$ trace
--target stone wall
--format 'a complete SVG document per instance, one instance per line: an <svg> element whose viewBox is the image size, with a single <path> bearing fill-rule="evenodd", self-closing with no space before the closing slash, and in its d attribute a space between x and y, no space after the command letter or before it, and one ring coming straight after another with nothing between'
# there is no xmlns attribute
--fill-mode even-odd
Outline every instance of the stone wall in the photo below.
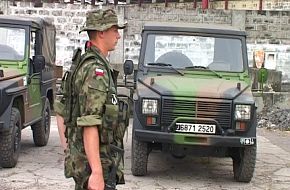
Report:
<svg viewBox="0 0 290 190"><path fill-rule="evenodd" d="M79 34L78 32L85 20L85 15L87 10L92 9L92 7L87 5L77 5L65 4L47 3L43 3L43 6L35 8L33 3L23 2L17 2L16 6L9 6L9 14L13 15L30 16L36 16L48 19L49 20L54 23L57 32L56 37L56 48L57 46L56 55L56 65L62 65L66 68L68 68L71 60L72 52L76 47L82 46L87 38L85 34Z"/></svg>
<svg viewBox="0 0 290 190"><path fill-rule="evenodd" d="M266 53L266 63L269 55L274 58L274 61L267 63L273 69L283 71L283 81L290 81L290 6L289 8L290 0L267 0L263 1L263 7L266 11L257 11L259 5L258 0L246 0L242 1L229 1L229 10L224 10L224 1L214 2L210 2L210 7L215 9L202 10L199 2L198 8L194 9L192 2L188 3L169 3L167 8L164 3L133 5L125 5L114 7L117 11L119 18L128 22L128 28L124 31L123 38L119 42L117 50L110 55L110 60L116 64L121 64L126 59L132 59L137 64L141 39L140 32L144 23L148 21L164 21L181 22L204 23L212 23L232 25L246 30L248 37L248 42L249 62L252 67L253 50L264 49ZM36 8L33 3L17 2L15 7L10 3L6 12L7 14L37 16L48 18L56 25L57 33L57 37L56 41L57 47L57 65L63 65L67 68L69 65L72 51L75 47L82 46L87 38L86 34L79 34L78 32L85 20L85 14L88 10L101 8L98 6L65 4L51 3L53 4L43 3L43 7ZM1 1L0 8L4 3L9 1Z"/></svg>
<svg viewBox="0 0 290 190"><path fill-rule="evenodd" d="M7 4L8 1L1 0L0 3L0 14L6 14L7 8L8 2Z"/></svg>
<svg viewBox="0 0 290 190"><path fill-rule="evenodd" d="M85 16L87 11L94 9L99 9L99 6L83 5L66 4L52 3L43 3L42 7L33 8L33 3L23 2L19 2L14 6L10 6L8 14L14 15L29 16L36 16L48 19L49 20L54 23L57 32L56 39L56 65L63 65L64 69L68 69L71 62L71 58L73 50L77 47L84 47L85 42L88 38L86 32L79 34L80 29L83 25L85 21ZM123 38L119 41L118 46L116 51L110 55L110 58L113 63L119 63L123 61ZM124 8L118 8L117 12L122 21L124 17L123 14ZM120 36L123 36L122 32Z"/></svg>
<svg viewBox="0 0 290 190"><path fill-rule="evenodd" d="M138 55L141 41L141 37L140 35L142 27L145 22L153 21L164 22L166 21L171 22L207 23L211 23L224 24L231 25L233 21L232 16L232 11L218 10L208 9L210 10L194 9L191 3L170 3L165 9L164 4L143 4L141 7L133 5L127 6L125 8L126 10L125 19L128 23L128 28L125 35L125 59L132 59L136 64L139 54Z"/></svg>
<svg viewBox="0 0 290 190"><path fill-rule="evenodd" d="M282 71L283 76L282 81L290 81L290 11L282 10L284 11L264 11L260 12L256 10L247 10L249 11L237 10L211 9L205 10L193 8L192 4L188 3L170 3L166 9L163 4L152 4L142 5L141 7L135 6L129 6L125 7L126 11L125 18L128 21L129 25L125 38L125 50L124 54L126 59L132 59L136 64L139 54L140 43L141 41L140 32L145 21L167 21L180 22L203 23L211 23L231 25L242 29L246 30L248 37L248 57L250 66L253 66L253 51L263 49L266 54L266 65L268 69ZM274 57L274 61L270 62L268 57Z"/></svg>
<svg viewBox="0 0 290 190"><path fill-rule="evenodd" d="M256 11L246 11L246 15L245 28L247 32L248 36L248 41L249 62L250 66L254 65L252 59L254 50L263 49L266 53L266 60L265 64L267 64L268 59L269 55L273 55L274 61L269 68L275 70L282 71L283 75L282 80L285 81L290 81L290 11L273 11L264 11L260 12Z"/></svg>
<svg viewBox="0 0 290 190"><path fill-rule="evenodd" d="M230 9L243 10L258 10L259 8L259 0L229 0L228 4L228 8ZM263 10L290 10L290 1L288 0L263 0L262 7ZM211 2L210 4L210 7L216 9L224 9L225 5L225 3L226 2L222 1Z"/></svg>

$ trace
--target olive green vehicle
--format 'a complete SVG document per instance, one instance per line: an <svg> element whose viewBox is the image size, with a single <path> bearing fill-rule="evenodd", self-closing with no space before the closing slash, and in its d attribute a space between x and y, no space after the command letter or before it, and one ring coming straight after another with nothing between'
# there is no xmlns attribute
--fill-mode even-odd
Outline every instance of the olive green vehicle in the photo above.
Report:
<svg viewBox="0 0 290 190"><path fill-rule="evenodd" d="M41 18L27 18L11 16L0 16L0 108L0 167L10 168L15 166L19 157L21 138L21 130L31 125L34 143L37 146L45 146L48 142L50 131L50 123L51 105L53 105L55 84L54 71L53 73L55 58L55 27Z"/></svg>
<svg viewBox="0 0 290 190"><path fill-rule="evenodd" d="M235 180L243 182L251 181L254 171L256 159L256 129L257 123L255 102L251 92L246 43L246 33L228 26L207 24L201 25L174 23L148 23L143 26L141 48L137 73L135 73L135 92L134 97L131 169L134 176L142 176L147 174L148 157L152 149L160 150L171 153L174 157L182 158L186 155L222 157L231 157L233 161L233 171Z"/></svg>

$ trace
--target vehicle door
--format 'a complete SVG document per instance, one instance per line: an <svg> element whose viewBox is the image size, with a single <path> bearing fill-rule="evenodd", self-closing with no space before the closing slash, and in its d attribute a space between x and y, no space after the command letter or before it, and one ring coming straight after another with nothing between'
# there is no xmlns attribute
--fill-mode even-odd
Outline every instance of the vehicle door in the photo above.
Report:
<svg viewBox="0 0 290 190"><path fill-rule="evenodd" d="M31 121L36 120L40 118L42 114L42 109L43 105L41 101L41 78L42 70L38 69L36 64L34 60L34 56L36 55L40 55L41 53L41 47L38 47L42 44L40 42L41 38L41 35L40 30L35 29L31 29L30 33L29 54L29 61L28 74L29 72L27 84L28 88L28 101L29 113L28 118L30 118L29 121Z"/></svg>

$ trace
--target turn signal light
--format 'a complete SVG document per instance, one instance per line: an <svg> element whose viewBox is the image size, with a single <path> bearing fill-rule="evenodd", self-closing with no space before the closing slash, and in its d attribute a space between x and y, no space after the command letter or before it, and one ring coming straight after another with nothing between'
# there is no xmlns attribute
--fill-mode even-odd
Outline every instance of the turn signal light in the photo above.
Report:
<svg viewBox="0 0 290 190"><path fill-rule="evenodd" d="M246 129L246 123L244 122L236 122L236 130L243 131L247 130Z"/></svg>
<svg viewBox="0 0 290 190"><path fill-rule="evenodd" d="M146 123L148 125L156 125L157 121L156 117L151 116L147 116Z"/></svg>

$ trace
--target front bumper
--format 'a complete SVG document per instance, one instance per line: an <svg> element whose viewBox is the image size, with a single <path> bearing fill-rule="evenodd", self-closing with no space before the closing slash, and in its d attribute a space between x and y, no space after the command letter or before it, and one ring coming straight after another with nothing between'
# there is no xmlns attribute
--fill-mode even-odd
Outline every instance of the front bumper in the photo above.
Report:
<svg viewBox="0 0 290 190"><path fill-rule="evenodd" d="M174 133L168 132L152 131L140 129L135 129L134 132L134 136L137 140L146 142L163 143L177 144L186 145L193 145L210 146L233 147L241 147L255 145L256 143L256 137L252 137L230 136L212 135L196 134L192 134Z"/></svg>

